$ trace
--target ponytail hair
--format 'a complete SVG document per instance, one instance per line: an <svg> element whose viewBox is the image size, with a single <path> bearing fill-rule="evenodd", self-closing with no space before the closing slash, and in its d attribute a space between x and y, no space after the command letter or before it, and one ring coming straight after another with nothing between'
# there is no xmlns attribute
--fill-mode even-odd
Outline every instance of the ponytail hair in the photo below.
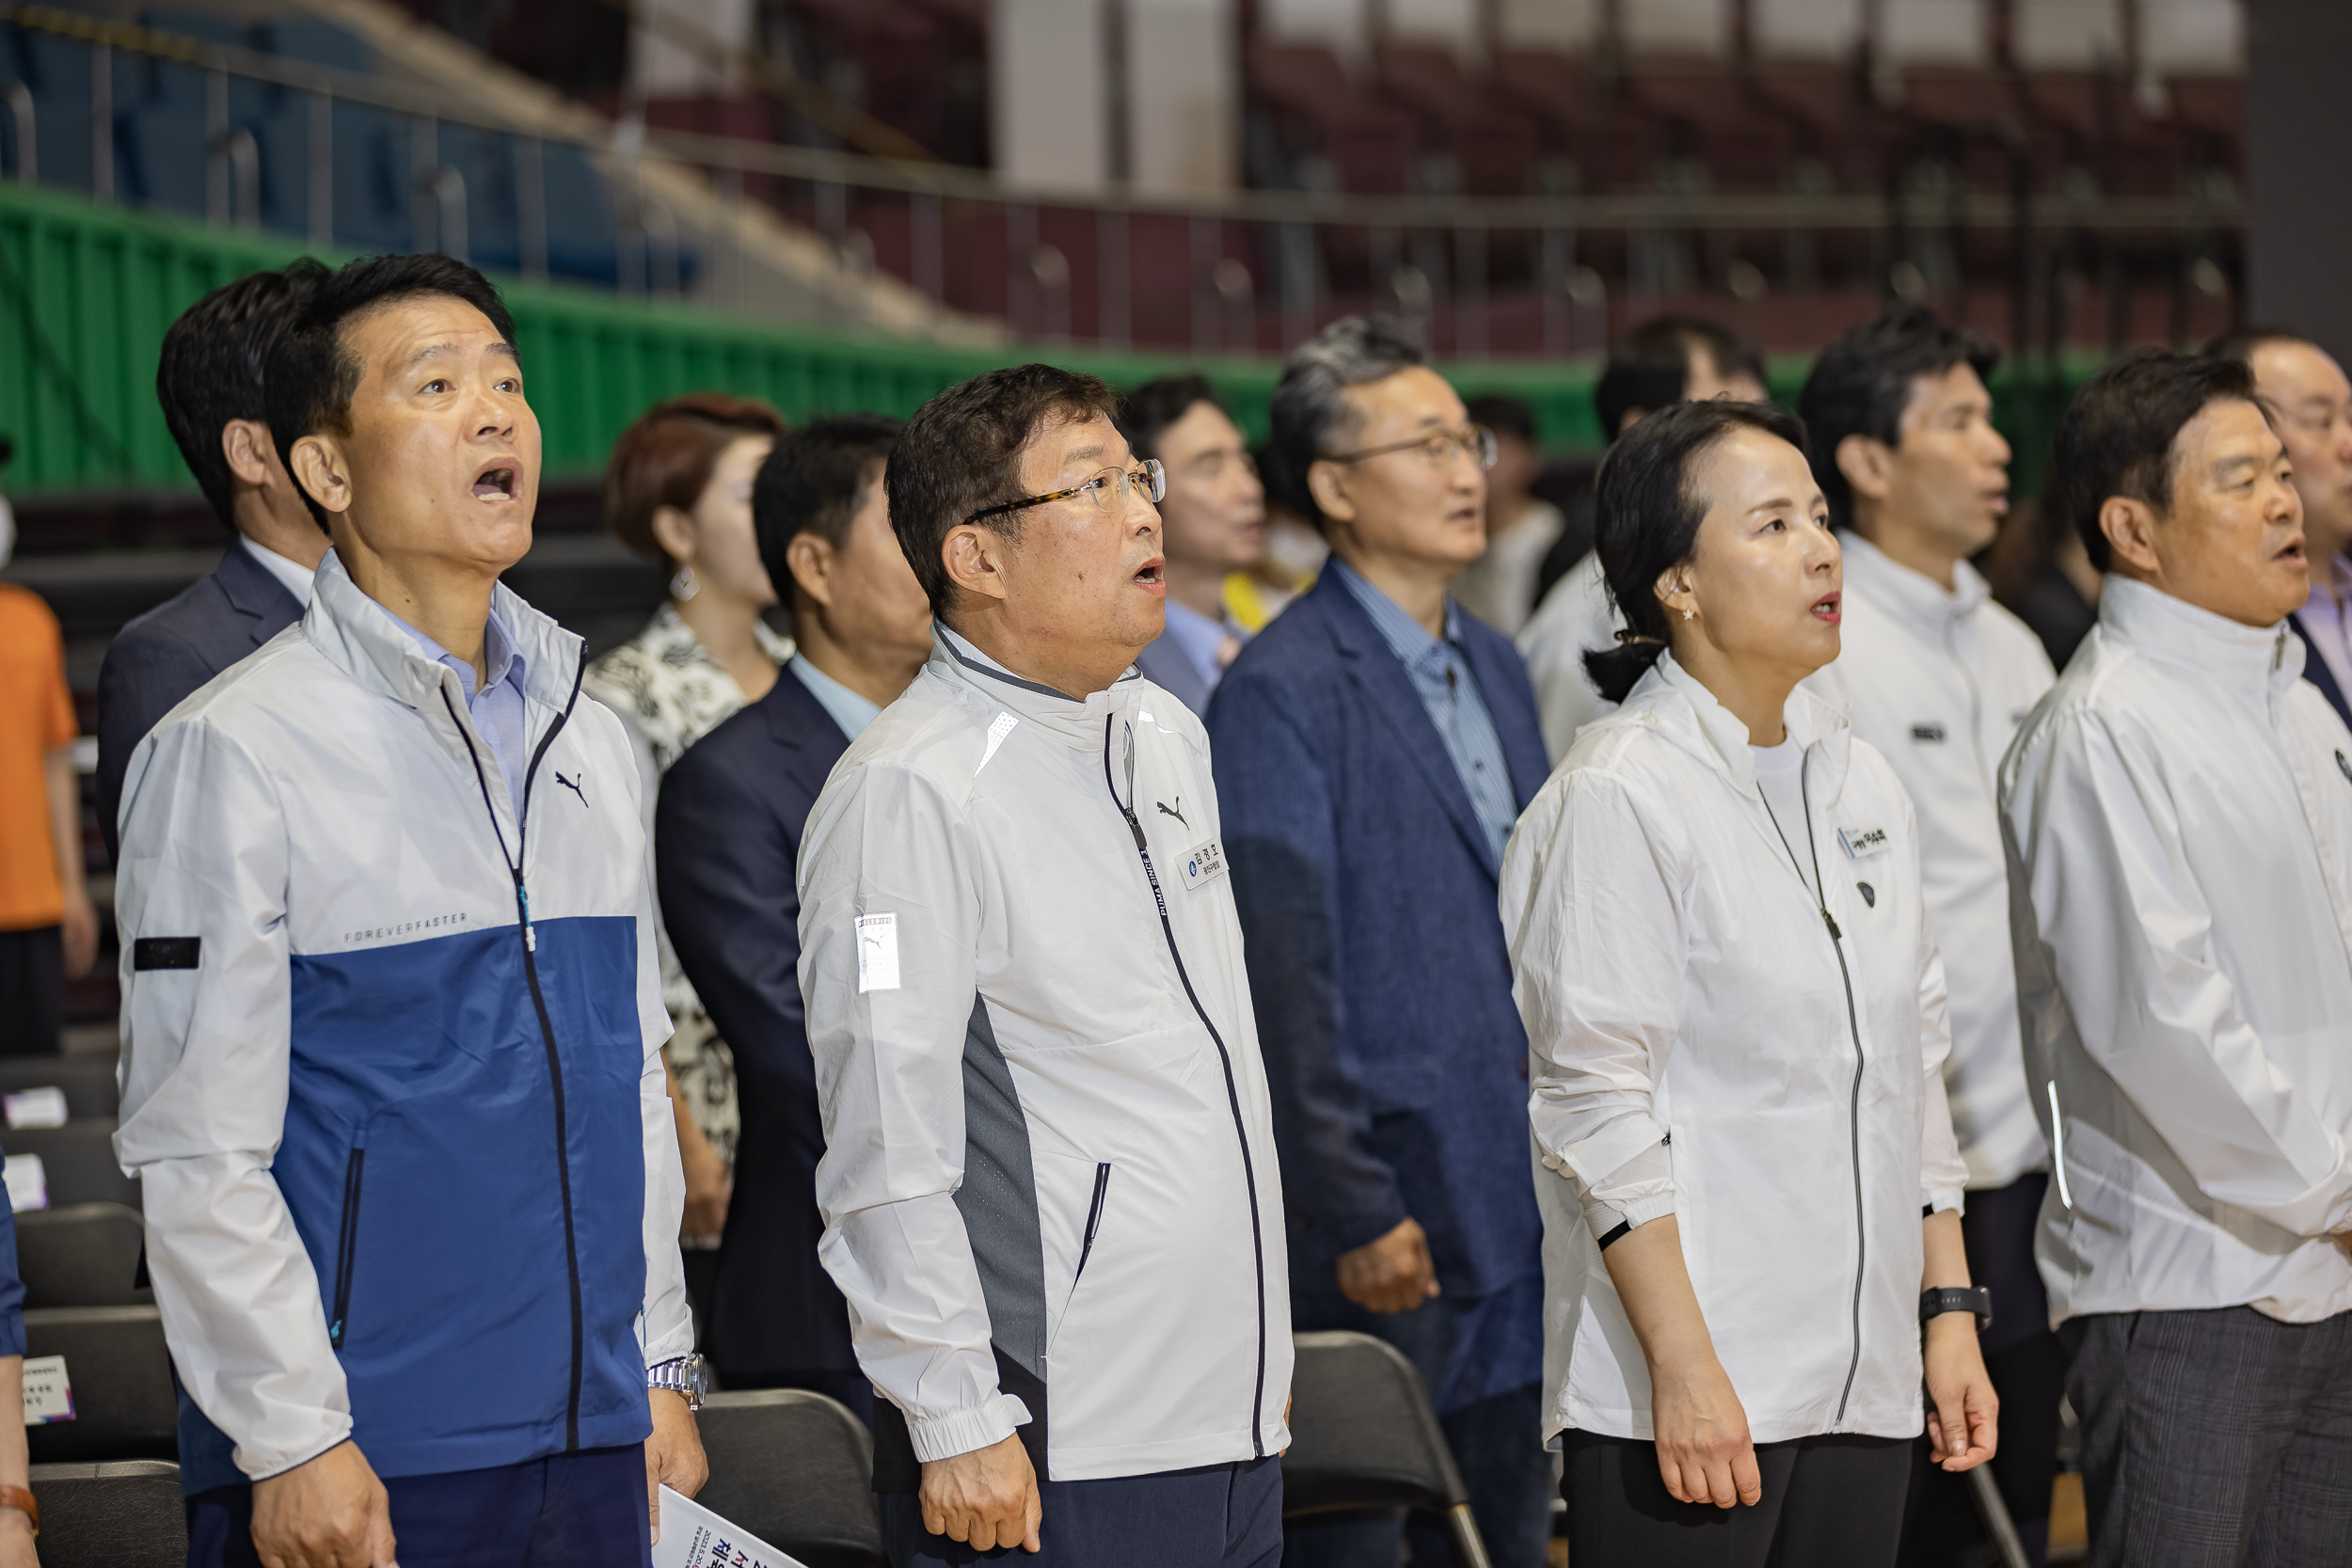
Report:
<svg viewBox="0 0 2352 1568"><path fill-rule="evenodd" d="M1604 701L1620 705L1670 643L1669 613L1655 591L1661 576L1690 560L1709 501L1692 480L1698 459L1718 441L1740 429L1755 429L1786 441L1809 456L1804 424L1796 417L1769 404L1715 400L1679 404L1644 417L1608 450L1597 475L1595 547L1610 594L1627 624L1614 645L1586 652L1583 663Z"/></svg>

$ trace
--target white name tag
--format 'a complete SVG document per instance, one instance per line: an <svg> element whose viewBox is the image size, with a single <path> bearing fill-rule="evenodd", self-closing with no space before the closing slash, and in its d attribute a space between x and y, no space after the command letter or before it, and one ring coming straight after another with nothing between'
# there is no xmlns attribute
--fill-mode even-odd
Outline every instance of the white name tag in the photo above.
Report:
<svg viewBox="0 0 2352 1568"><path fill-rule="evenodd" d="M894 990L900 987L898 930L895 911L857 917L855 923L859 993Z"/></svg>
<svg viewBox="0 0 2352 1568"><path fill-rule="evenodd" d="M1179 863L1179 872L1187 889L1195 889L1213 879L1225 874L1227 868L1221 846L1217 841L1212 839L1186 852Z"/></svg>
<svg viewBox="0 0 2352 1568"><path fill-rule="evenodd" d="M76 1418L64 1356L26 1357L23 1363L22 1393L25 1425L42 1424Z"/></svg>
<svg viewBox="0 0 2352 1568"><path fill-rule="evenodd" d="M1838 834L1840 842L1850 859L1858 860L1884 852L1891 847L1891 841L1883 828L1867 828L1840 829Z"/></svg>

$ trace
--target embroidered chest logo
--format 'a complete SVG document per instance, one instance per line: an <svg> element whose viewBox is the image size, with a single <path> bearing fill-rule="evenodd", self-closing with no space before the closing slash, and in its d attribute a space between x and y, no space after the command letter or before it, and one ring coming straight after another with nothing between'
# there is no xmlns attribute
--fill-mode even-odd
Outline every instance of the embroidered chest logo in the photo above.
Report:
<svg viewBox="0 0 2352 1568"><path fill-rule="evenodd" d="M573 778L567 777L559 770L554 770L553 775L557 783L564 787L571 789L580 799L582 805L587 805L581 784ZM580 777L584 778L584 771Z"/></svg>
<svg viewBox="0 0 2352 1568"><path fill-rule="evenodd" d="M1911 727L1911 737L1915 743L1940 743L1947 739L1947 731L1943 725L1930 722L1915 724Z"/></svg>
<svg viewBox="0 0 2352 1568"><path fill-rule="evenodd" d="M1168 803L1154 801L1158 811L1174 818L1188 829L1188 821L1181 811L1182 799L1180 794L1176 799L1175 806L1171 808Z"/></svg>

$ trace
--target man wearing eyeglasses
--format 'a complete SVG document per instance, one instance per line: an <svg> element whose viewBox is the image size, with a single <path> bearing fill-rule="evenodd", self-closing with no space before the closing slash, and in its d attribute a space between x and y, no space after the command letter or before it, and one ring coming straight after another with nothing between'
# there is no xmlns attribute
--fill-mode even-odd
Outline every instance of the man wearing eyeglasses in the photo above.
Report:
<svg viewBox="0 0 2352 1568"><path fill-rule="evenodd" d="M1280 1177L1206 739L1198 718L1132 667L1165 625L1159 464L1136 461L1112 422L1113 393L1097 379L1034 364L991 372L938 396L905 427L885 470L891 524L934 610L935 649L914 682L844 753L808 817L799 862L801 982L827 1148L816 1175L821 1260L847 1300L860 1369L876 1387L875 1484L894 1568L933 1568L1014 1546L1068 1568L1271 1568L1281 1557L1279 1469L1292 1360Z"/></svg>
<svg viewBox="0 0 2352 1568"><path fill-rule="evenodd" d="M1239 653L1208 709L1226 830L1293 1223L1292 1284L1295 1327L1363 1329L1395 1343L1421 1370L1470 1488L1472 1507L1497 1568L1538 1568L1549 1540L1550 1464L1541 1448L1541 1227L1527 1166L1525 1052L1497 900L1498 865L1514 822L1548 773L1534 699L1520 660L1505 637L1458 610L1447 590L1485 546L1483 504L1494 443L1414 346L1379 323L1344 319L1294 354L1274 394L1268 485L1323 529L1332 562L1315 585ZM1397 1560L1402 1515L1294 1529L1286 1564L1391 1565ZM1442 1538L1414 1544L1414 1560L1446 1560Z"/></svg>

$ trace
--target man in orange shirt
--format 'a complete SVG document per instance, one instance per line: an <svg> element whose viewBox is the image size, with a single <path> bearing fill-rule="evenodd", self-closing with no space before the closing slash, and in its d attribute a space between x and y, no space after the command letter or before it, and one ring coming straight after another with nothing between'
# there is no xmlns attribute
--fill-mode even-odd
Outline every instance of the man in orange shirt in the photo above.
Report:
<svg viewBox="0 0 2352 1568"><path fill-rule="evenodd" d="M40 596L17 585L0 583L0 1055L56 1054L59 1051L64 981L87 972L97 955L98 925L84 879L78 786L71 751L79 729L65 678L61 630L54 613ZM12 521L0 522L0 564L5 564L12 540Z"/></svg>

